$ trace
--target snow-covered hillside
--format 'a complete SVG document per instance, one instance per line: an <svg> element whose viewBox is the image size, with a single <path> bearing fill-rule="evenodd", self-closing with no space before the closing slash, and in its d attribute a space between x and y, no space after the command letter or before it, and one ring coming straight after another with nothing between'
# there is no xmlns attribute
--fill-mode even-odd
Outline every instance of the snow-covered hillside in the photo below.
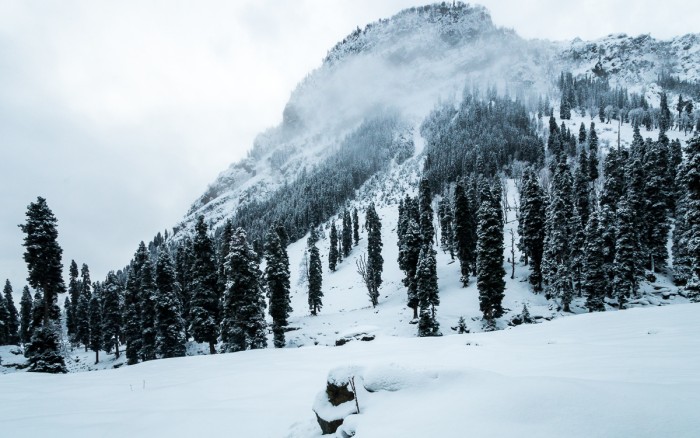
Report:
<svg viewBox="0 0 700 438"><path fill-rule="evenodd" d="M440 338L411 338L379 337L371 342L352 342L344 346L248 351L233 354L160 360L109 371L54 376L21 372L0 377L3 407L0 411L0 435L10 437L142 437L163 436L310 437L321 435L311 408L316 394L325 388L326 375L337 367L355 366L361 413L346 421L359 438L397 436L405 437L520 436L559 437L695 437L700 424L696 410L700 403L700 336L699 303L584 315L498 332L447 336Z"/></svg>
<svg viewBox="0 0 700 438"><path fill-rule="evenodd" d="M230 165L193 204L181 223L175 227L175 238L180 238L192 227L197 216L204 214L208 222L217 227L239 207L253 200L265 199L286 183L293 183L304 170L308 171L335 153L340 142L362 122L387 109L396 112L409 127L418 125L438 102L458 99L465 87L496 87L501 91L535 99L540 95L558 98L557 81L562 70L579 75L592 75L598 63L611 84L627 87L634 91L646 90L649 101L658 106L656 80L662 72L690 82L700 80L700 35L691 34L661 42L647 35L636 37L613 35L594 41L555 42L523 39L511 30L501 28L494 24L486 8L458 3L453 6L445 3L404 10L392 17L359 28L330 50L322 65L311 73L297 86L284 109L283 122L258 136L248 158Z"/></svg>

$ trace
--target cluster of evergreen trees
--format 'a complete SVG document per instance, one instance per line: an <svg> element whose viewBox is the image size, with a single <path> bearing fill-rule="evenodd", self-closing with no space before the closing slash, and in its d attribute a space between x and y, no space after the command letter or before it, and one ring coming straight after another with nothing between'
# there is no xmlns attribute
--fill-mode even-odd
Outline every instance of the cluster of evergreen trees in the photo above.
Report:
<svg viewBox="0 0 700 438"><path fill-rule="evenodd" d="M469 174L479 174L489 177L496 175L502 168L515 160L541 164L544 160L544 146L536 131L537 126L530 117L528 107L521 101L490 94L487 101L482 100L477 91L464 94L463 100L457 108L450 104L442 105L435 109L426 119L421 126L421 134L426 139L424 177L428 180L433 191L439 193L448 184L459 180Z"/></svg>
<svg viewBox="0 0 700 438"><path fill-rule="evenodd" d="M534 169L526 170L522 180L519 231L521 236L520 247L532 272L530 280L536 290L544 289L547 296L559 300L563 309L567 312L574 296L585 296L589 311L603 310L606 296L622 309L628 300L638 294L640 280L663 271L669 266L666 247L671 223L674 219L681 226L674 234L679 242L674 251L683 251L690 246L681 242L687 215L683 208L687 194L680 141L670 142L662 130L657 141L643 139L636 124L633 141L629 149L612 148L605 157L601 173L599 168L597 136L592 123L588 133L582 125L578 139L573 139L578 150L577 159L569 159L563 149L554 147L551 152L555 153L550 166L551 180L547 191L541 184ZM673 255L677 281L687 281L691 271L689 262L683 269L683 257ZM551 141L551 137L562 135L555 122L550 132L550 145L558 145L559 141Z"/></svg>
<svg viewBox="0 0 700 438"><path fill-rule="evenodd" d="M120 353L120 346L126 344L125 353L129 364L160 358L184 356L188 339L209 344L211 353L215 353L217 342L222 341L222 351L228 352L265 347L267 343L265 312L268 297L275 347L283 347L290 308L289 289L289 262L287 251L288 237L283 225L272 226L266 237L264 255L267 261L264 276L259 267L259 256L248 242L245 231L240 228L234 231L230 221L223 230L222 243L217 251L203 217L199 217L192 238L170 248L166 239L148 249L142 241L130 265L123 271L109 273L103 282L91 282L88 265L83 264L79 274L77 262L72 261L69 270L69 295L65 300L66 326L71 345L95 351L97 362L101 351ZM62 251L57 242L56 219L42 197L28 207L26 224L20 226L25 234L25 258L29 272L28 282L36 291L33 299L28 287L24 288L19 313L12 302L12 288L8 279L0 303L0 343L24 343L31 371L48 372L66 372L62 343L61 313L57 303L58 294L67 291L62 278Z"/></svg>
<svg viewBox="0 0 700 438"><path fill-rule="evenodd" d="M627 89L622 87L611 88L605 77L586 76L575 79L570 72L561 72L559 86L561 93L559 117L563 120L570 120L572 111L578 110L582 114L590 114L592 118L597 115L601 123L609 123L613 120L634 125L644 126L647 130L658 129L666 131L674 127L685 132L695 129L700 131L700 116L695 110L692 99L683 100L683 91L688 93L695 99L699 99L698 86L675 80L667 76L660 77L660 81L667 84L664 89L679 90L679 97L675 106L676 112L671 111L666 92L661 92L659 108L655 108L648 102L644 94L629 93ZM547 103L540 101L538 110L541 118L543 112L549 116Z"/></svg>
<svg viewBox="0 0 700 438"><path fill-rule="evenodd" d="M505 287L503 261L503 239L504 213L502 209L502 193L500 181L473 174L469 174L454 185L451 198L448 192L438 203L438 216L441 230L440 243L443 250L458 257L460 264L462 286L467 286L471 275L476 275L480 306L487 327L493 327L495 319L503 315L502 301ZM435 307L440 303L434 245L435 232L433 221L432 197L429 180L422 179L417 199L407 196L399 203L399 219L397 228L399 252L398 263L405 275L403 283L407 288L408 306L412 308L419 325L418 336L435 336L440 334L438 322L435 317Z"/></svg>

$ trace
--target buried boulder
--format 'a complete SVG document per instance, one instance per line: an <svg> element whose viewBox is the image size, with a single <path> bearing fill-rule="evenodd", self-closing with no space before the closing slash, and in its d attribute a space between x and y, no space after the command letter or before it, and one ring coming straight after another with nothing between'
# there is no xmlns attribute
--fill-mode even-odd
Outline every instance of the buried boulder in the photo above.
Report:
<svg viewBox="0 0 700 438"><path fill-rule="evenodd" d="M343 423L344 419L350 415L359 413L359 403L357 397L357 388L355 384L355 376L359 374L359 369L355 367L342 367L331 371L328 377L325 391L320 392L317 396L313 406L313 410L316 415L318 423L321 428L323 434L334 434Z"/></svg>

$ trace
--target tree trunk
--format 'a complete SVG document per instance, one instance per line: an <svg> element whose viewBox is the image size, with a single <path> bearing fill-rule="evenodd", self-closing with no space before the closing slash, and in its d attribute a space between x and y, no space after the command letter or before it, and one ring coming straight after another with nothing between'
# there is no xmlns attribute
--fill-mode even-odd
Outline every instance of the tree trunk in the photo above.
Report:
<svg viewBox="0 0 700 438"><path fill-rule="evenodd" d="M99 362L99 350L95 350L96 358L95 364L98 364Z"/></svg>
<svg viewBox="0 0 700 438"><path fill-rule="evenodd" d="M119 342L118 339L115 343L115 358L119 358L120 356L119 346Z"/></svg>
<svg viewBox="0 0 700 438"><path fill-rule="evenodd" d="M216 354L215 343L216 342L211 342L209 343L210 349L210 354Z"/></svg>

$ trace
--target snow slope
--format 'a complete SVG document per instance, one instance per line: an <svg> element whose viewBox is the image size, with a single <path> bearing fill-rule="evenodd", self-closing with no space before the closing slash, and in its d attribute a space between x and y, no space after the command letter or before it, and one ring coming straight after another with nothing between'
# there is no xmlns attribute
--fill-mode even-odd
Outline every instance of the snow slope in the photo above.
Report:
<svg viewBox="0 0 700 438"><path fill-rule="evenodd" d="M447 336L438 339L381 337L371 342L352 342L341 347L307 347L295 349L249 351L231 354L162 360L98 373L79 373L57 376L23 373L0 376L0 392L4 404L0 412L0 435L10 437L135 437L160 436L311 437L320 435L311 406L317 392L324 390L326 375L337 366L357 366L357 381L374 390L359 399L361 414L350 420L359 438L396 436L407 437L517 436L566 437L696 437L700 422L696 407L700 405L700 303L604 313L588 314L498 332Z"/></svg>

